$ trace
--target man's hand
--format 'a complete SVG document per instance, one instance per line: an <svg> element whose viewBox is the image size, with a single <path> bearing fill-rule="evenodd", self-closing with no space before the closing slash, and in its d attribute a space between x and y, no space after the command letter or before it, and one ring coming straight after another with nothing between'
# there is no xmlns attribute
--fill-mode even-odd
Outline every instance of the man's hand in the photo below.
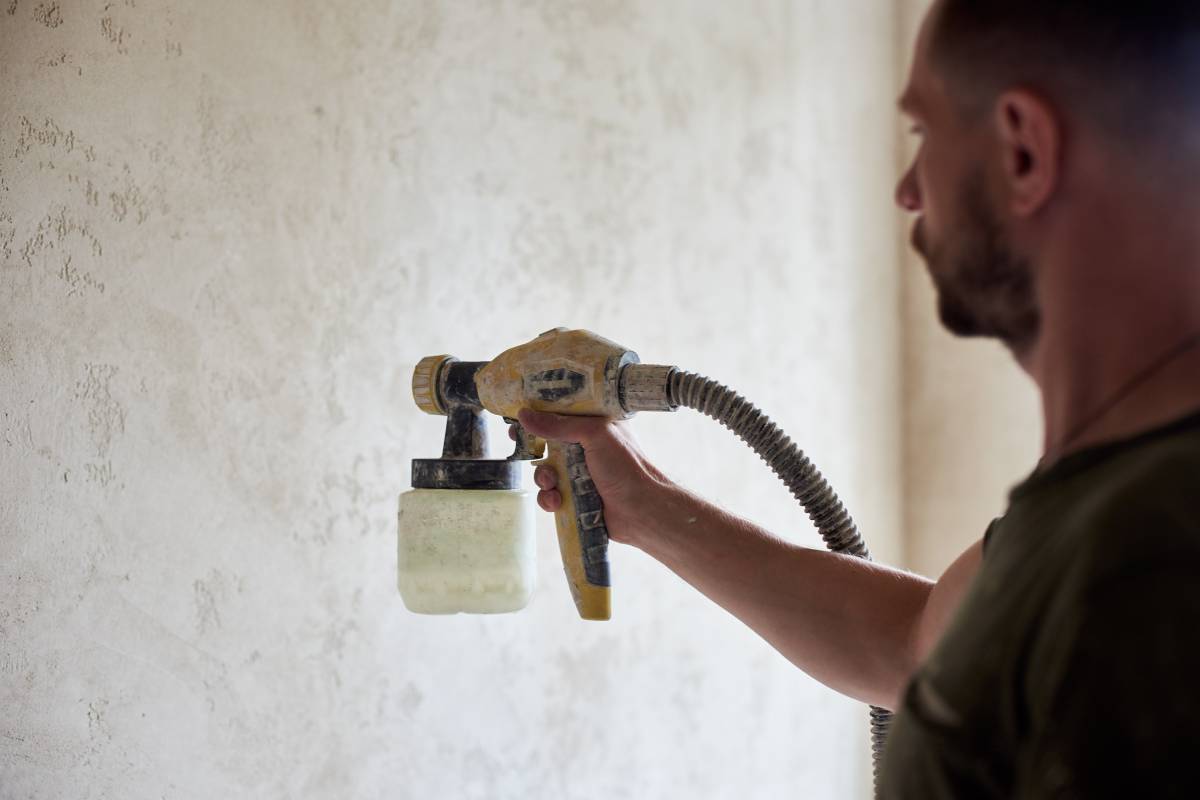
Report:
<svg viewBox="0 0 1200 800"><path fill-rule="evenodd" d="M604 504L605 521L613 541L635 545L644 539L646 514L645 510L653 506L656 496L673 485L668 478L648 460L637 444L628 426L620 422L597 417L576 417L522 410L519 419L526 431L547 440L583 445L588 469ZM535 472L534 481L539 488L538 505L551 513L560 507L563 498L557 488L557 477L553 469L542 465Z"/></svg>

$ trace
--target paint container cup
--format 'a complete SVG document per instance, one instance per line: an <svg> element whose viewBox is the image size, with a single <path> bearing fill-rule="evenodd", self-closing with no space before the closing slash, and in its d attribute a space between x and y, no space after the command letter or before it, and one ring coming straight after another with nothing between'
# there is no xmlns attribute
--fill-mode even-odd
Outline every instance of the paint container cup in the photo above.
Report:
<svg viewBox="0 0 1200 800"><path fill-rule="evenodd" d="M423 614L447 614L460 613L489 614L519 611L527 605L536 585L536 547L534 502L529 492L514 490L414 489L401 494L399 504L398 585L403 602L410 611Z"/></svg>

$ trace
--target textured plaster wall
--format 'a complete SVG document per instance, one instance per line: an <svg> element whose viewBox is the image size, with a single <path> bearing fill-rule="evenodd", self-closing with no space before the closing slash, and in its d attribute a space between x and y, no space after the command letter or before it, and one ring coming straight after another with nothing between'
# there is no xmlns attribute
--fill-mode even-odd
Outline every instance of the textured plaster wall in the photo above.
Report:
<svg viewBox="0 0 1200 800"><path fill-rule="evenodd" d="M541 520L541 587L529 610L512 616L428 618L406 613L395 590L395 504L408 482L408 458L437 454L442 430L413 407L407 383L415 361L433 352L483 359L557 324L589 327L659 360L720 376L770 410L826 470L883 559L900 557L900 341L893 179L896 26L877 0L390 2L2 0L0 25L0 798L753 798L866 796L866 711L808 680L741 626L637 551L615 549L615 621L588 625L575 619L547 517ZM819 543L770 473L723 430L684 413L635 421L646 448L675 478L798 541Z"/></svg>
<svg viewBox="0 0 1200 800"><path fill-rule="evenodd" d="M903 272L904 390L904 495L905 567L935 578L965 549L981 538L989 522L1006 508L1008 489L1032 471L1040 452L1041 430L1040 411L1035 387L1003 347L995 342L957 339L948 334L937 319L935 294L922 261L906 247ZM901 6L901 63L906 71L921 18L930 4L928 0L906 0ZM902 145L901 161L906 167L915 143L910 139Z"/></svg>

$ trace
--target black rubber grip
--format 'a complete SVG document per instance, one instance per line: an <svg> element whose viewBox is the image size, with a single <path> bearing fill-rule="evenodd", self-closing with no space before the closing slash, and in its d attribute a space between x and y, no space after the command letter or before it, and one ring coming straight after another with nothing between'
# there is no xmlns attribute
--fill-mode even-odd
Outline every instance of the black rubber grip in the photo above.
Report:
<svg viewBox="0 0 1200 800"><path fill-rule="evenodd" d="M608 555L609 536L603 513L603 504L587 469L583 447L578 444L569 444L565 446L566 456L566 466L574 500L584 571L588 583L596 586L611 587L611 582Z"/></svg>

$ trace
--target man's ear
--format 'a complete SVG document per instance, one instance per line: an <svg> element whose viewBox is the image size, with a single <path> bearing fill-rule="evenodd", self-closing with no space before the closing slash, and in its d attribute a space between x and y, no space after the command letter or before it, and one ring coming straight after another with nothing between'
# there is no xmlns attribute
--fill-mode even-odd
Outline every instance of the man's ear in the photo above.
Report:
<svg viewBox="0 0 1200 800"><path fill-rule="evenodd" d="M1002 158L1002 171L1011 212L1020 217L1031 217L1044 207L1059 186L1063 132L1059 117L1045 100L1032 92L1018 89L1005 92L999 97L995 106L995 125Z"/></svg>

